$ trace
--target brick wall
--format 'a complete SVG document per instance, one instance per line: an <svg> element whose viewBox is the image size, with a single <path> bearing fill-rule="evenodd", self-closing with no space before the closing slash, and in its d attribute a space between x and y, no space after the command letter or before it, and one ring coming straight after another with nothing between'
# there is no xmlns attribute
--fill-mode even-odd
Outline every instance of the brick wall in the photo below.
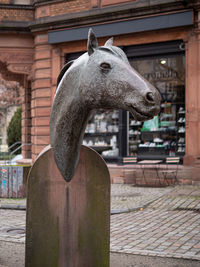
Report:
<svg viewBox="0 0 200 267"><path fill-rule="evenodd" d="M174 170L178 167L175 165L165 166L167 165L162 164L158 166L154 166L153 168L149 166L140 166L139 164L133 165L123 165L108 164L111 179L111 183L130 184L134 184L138 186L166 186L170 184L173 185L175 182L173 174L174 173L170 174L170 170ZM177 172L177 179L179 184L186 185L200 185L200 178L199 174L200 168L198 167L195 168L190 166L179 165ZM169 170L169 174L166 175L166 178L163 173L166 169Z"/></svg>
<svg viewBox="0 0 200 267"><path fill-rule="evenodd" d="M0 4L9 4L16 5L14 4L26 5L30 5L31 1L32 0L0 0Z"/></svg>
<svg viewBox="0 0 200 267"><path fill-rule="evenodd" d="M4 8L0 8L0 20L3 21L24 21L24 22L33 20L34 16L33 10L21 9L16 9Z"/></svg>
<svg viewBox="0 0 200 267"><path fill-rule="evenodd" d="M101 0L101 6L105 6L112 5L120 4L130 2L139 1L137 0Z"/></svg>
<svg viewBox="0 0 200 267"><path fill-rule="evenodd" d="M78 12L91 9L90 8L90 0L71 0L73 1L69 1L61 3L50 5L50 12L51 16L61 15L64 14L69 13Z"/></svg>
<svg viewBox="0 0 200 267"><path fill-rule="evenodd" d="M89 0L73 0L69 1L64 1L60 3L57 3L48 5L40 6L36 8L36 18L39 18L49 16L54 16L72 13L79 12L83 11L88 10L91 8L91 1Z"/></svg>
<svg viewBox="0 0 200 267"><path fill-rule="evenodd" d="M10 0L0 0L0 4L10 4Z"/></svg>

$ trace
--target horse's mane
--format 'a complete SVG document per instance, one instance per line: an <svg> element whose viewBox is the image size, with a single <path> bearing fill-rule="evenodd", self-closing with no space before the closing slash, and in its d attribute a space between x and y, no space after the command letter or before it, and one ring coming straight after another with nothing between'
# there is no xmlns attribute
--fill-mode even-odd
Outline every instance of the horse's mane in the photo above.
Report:
<svg viewBox="0 0 200 267"><path fill-rule="evenodd" d="M112 46L102 46L97 48L99 49L97 50L101 50L112 54L118 57L124 61L129 64L129 63L125 54L122 49L118 48L120 47Z"/></svg>
<svg viewBox="0 0 200 267"><path fill-rule="evenodd" d="M122 49L118 48L120 47L112 46L100 46L102 47L98 47L97 50L104 51L112 54L118 57L124 61L125 62L129 64L129 61L128 61L126 56ZM69 67L73 64L74 60L72 61L71 61L66 64L65 64L60 73L57 80L57 87L60 82L63 76Z"/></svg>

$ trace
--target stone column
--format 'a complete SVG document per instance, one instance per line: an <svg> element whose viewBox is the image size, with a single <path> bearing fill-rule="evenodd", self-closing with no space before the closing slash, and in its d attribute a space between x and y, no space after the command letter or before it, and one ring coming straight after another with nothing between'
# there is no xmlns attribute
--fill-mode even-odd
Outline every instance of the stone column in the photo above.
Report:
<svg viewBox="0 0 200 267"><path fill-rule="evenodd" d="M51 47L48 43L48 34L39 34L35 36L35 46L34 69L34 81L32 85L32 97L31 106L32 128L31 134L32 136L32 155L33 161L44 147L49 144L49 119L51 107L52 98L51 87L51 64L52 60L51 59L52 55Z"/></svg>

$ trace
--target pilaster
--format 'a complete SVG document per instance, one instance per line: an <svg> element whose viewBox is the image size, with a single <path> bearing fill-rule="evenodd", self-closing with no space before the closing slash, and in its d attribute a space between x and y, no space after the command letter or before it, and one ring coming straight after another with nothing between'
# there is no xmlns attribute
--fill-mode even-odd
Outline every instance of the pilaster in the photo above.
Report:
<svg viewBox="0 0 200 267"><path fill-rule="evenodd" d="M51 87L52 81L51 77L52 61L52 49L48 42L48 33L41 33L35 36L35 48L34 67L32 89L31 109L32 125L31 133L32 149L32 157L34 160L44 147L49 144L49 119L51 107L52 98Z"/></svg>
<svg viewBox="0 0 200 267"><path fill-rule="evenodd" d="M196 165L197 161L200 156L200 30L198 20L197 22L198 28L190 32L190 35L187 43L186 44L186 88L185 93L186 91L186 154L184 158L184 164L189 165Z"/></svg>

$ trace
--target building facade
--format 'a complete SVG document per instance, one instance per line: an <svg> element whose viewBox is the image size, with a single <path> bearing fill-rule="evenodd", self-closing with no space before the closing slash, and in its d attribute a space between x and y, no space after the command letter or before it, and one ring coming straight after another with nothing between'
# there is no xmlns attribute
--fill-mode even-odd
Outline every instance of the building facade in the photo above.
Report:
<svg viewBox="0 0 200 267"><path fill-rule="evenodd" d="M84 143L97 149L107 160L113 180L132 182L125 174L126 169L137 169L136 167L123 165L122 159L129 156L141 159L161 159L164 163L166 157L175 156L180 157L179 180L183 183L199 183L200 157L200 50L200 1L157 0L153 1L145 0L72 0L68 1L54 0L33 1L17 0L5 0L0 2L0 27L1 31L0 48L0 70L5 79L18 81L24 88L22 108L23 112L22 139L23 143L31 143L31 146L24 147L23 153L25 158L30 157L34 160L43 148L49 144L49 119L52 101L56 88L56 81L62 67L66 62L73 60L86 50L88 28L92 27L99 41L99 45L103 45L109 37L113 36L115 45L121 47L127 55L131 65L160 90L162 97L161 113L151 121L144 123L137 122L125 111L98 111L88 123Z"/></svg>

